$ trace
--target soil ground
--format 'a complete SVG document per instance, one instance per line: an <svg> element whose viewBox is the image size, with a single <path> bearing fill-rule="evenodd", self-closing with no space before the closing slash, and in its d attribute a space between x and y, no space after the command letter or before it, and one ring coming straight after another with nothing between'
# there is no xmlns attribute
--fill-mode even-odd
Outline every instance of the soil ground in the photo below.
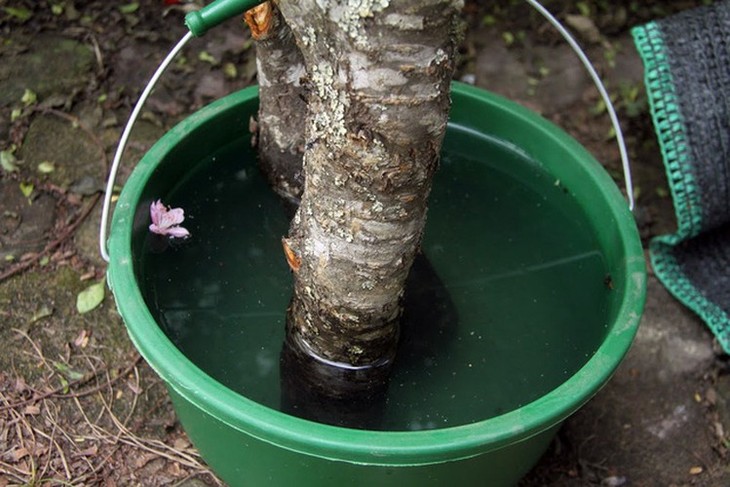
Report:
<svg viewBox="0 0 730 487"><path fill-rule="evenodd" d="M0 1L0 272L0 485L167 485L204 486L221 484L203 463L178 424L163 385L134 351L108 291L99 305L81 314L76 305L82 290L92 304L99 300L106 267L97 250L100 197L115 145L134 101L159 62L184 32L182 20L186 6L151 0L123 3L72 0ZM647 308L635 344L610 384L565 424L545 456L521 485L581 486L730 485L727 449L730 439L730 377L727 359L703 324L665 291L649 272ZM581 141L622 185L619 159L607 115L594 88L558 35L525 4L519 1L465 2L466 29L456 78L506 95L552 119ZM675 227L673 208L643 89L641 64L629 36L631 26L705 3L700 1L589 2L551 1L548 7L572 26L605 80L619 110L633 165L637 203L635 215L644 242ZM142 153L174 123L210 101L255 82L255 57L248 31L233 20L188 45L150 99L132 136L119 180L120 185Z"/></svg>

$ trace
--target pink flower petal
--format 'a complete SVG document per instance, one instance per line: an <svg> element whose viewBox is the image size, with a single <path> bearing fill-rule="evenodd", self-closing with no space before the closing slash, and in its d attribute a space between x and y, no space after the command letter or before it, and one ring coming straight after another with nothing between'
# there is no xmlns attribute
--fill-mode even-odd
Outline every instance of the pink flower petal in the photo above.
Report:
<svg viewBox="0 0 730 487"><path fill-rule="evenodd" d="M190 236L190 234L188 230L183 227L177 226L169 228L166 231L167 235L177 238L186 238Z"/></svg>
<svg viewBox="0 0 730 487"><path fill-rule="evenodd" d="M152 222L156 225L159 225L163 214L166 212L166 209L159 199L151 204L150 209L150 214Z"/></svg>
<svg viewBox="0 0 730 487"><path fill-rule="evenodd" d="M182 208L178 208L168 210L163 214L159 225L163 227L171 227L179 224L184 221L184 212Z"/></svg>
<svg viewBox="0 0 730 487"><path fill-rule="evenodd" d="M150 205L150 215L152 222L148 229L152 232L161 235L166 235L175 238L184 238L190 235L188 230L178 225L184 221L184 211L181 207L172 209L166 206L159 199Z"/></svg>

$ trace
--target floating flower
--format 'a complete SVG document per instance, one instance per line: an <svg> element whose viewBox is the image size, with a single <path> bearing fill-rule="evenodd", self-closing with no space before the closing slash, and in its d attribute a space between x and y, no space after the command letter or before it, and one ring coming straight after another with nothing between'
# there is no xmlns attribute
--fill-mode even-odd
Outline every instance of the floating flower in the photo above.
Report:
<svg viewBox="0 0 730 487"><path fill-rule="evenodd" d="M184 211L181 207L172 209L166 206L159 199L150 205L150 214L152 223L149 227L150 231L157 234L178 238L185 238L190 236L189 230L179 226L184 220Z"/></svg>

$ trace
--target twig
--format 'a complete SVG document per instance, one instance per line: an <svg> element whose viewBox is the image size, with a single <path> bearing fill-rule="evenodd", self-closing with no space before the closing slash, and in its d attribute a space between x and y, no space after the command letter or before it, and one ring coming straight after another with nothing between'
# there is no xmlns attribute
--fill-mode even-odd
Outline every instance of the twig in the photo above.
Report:
<svg viewBox="0 0 730 487"><path fill-rule="evenodd" d="M89 420L78 399L74 399L77 406L83 417L92 430L99 437L96 439L103 439L113 444L120 443L128 445L151 453L187 467L203 472L210 472L207 468L198 461L199 456L195 453L188 453L182 452L158 440L142 439L130 431L120 423L118 419L108 407L107 403L102 403L114 425L118 430L117 434L113 434L94 424ZM175 454L166 453L168 450Z"/></svg>
<svg viewBox="0 0 730 487"><path fill-rule="evenodd" d="M6 462L0 461L0 468L4 469L4 473L8 475L14 476L17 481L24 486L25 478L32 473L18 468Z"/></svg>
<svg viewBox="0 0 730 487"><path fill-rule="evenodd" d="M55 438L57 430L63 431L57 421L52 420L48 407L45 408L46 418L53 428L50 435L47 434L40 429L34 428L33 429L38 435L47 439L49 443L49 452L52 445L55 447L65 471L66 478L70 480L72 479L71 473L63 450L58 443ZM53 456L49 453L46 464L38 477L43 477L43 475L50 465Z"/></svg>
<svg viewBox="0 0 730 487"><path fill-rule="evenodd" d="M22 330L17 328L13 328L13 331L20 335L24 338L30 343L36 354L46 368L48 368L51 373L57 373L48 363L41 349L33 340L28 334L28 333Z"/></svg>
<svg viewBox="0 0 730 487"><path fill-rule="evenodd" d="M64 229L59 237L49 243L39 252L34 255L30 258L11 267L0 275L0 282L6 279L26 270L31 267L45 255L49 255L57 248L74 234L77 229L91 212L96 204L100 200L101 196L98 192L82 211L78 218Z"/></svg>
<svg viewBox="0 0 730 487"><path fill-rule="evenodd" d="M0 407L0 412L11 409L16 409L22 406L50 398L61 398L66 399L83 397L100 391L124 377L132 371L137 366L142 357L138 355L132 364L121 372L115 377L106 383L98 385L89 389L73 393L62 393L63 390L72 388L86 383L96 377L107 368L90 373L79 379L42 394L38 396L34 396L28 399Z"/></svg>

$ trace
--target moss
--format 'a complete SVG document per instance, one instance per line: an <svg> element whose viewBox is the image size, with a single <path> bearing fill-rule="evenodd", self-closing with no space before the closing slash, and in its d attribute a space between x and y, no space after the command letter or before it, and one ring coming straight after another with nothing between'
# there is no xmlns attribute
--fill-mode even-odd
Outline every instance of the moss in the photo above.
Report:
<svg viewBox="0 0 730 487"><path fill-rule="evenodd" d="M39 95L42 99L54 94L66 95L87 84L94 57L91 49L85 45L70 39L45 34L33 39L19 39L18 42L28 42L30 49L26 52L15 55L11 54L0 63L0 105L18 102L25 89L30 89Z"/></svg>
<svg viewBox="0 0 730 487"><path fill-rule="evenodd" d="M43 115L35 118L31 124L18 155L35 170L40 163L47 161L53 163L55 170L45 176L49 181L63 188L67 188L84 177L92 176L100 185L104 177L104 169L100 161L101 154L100 149L85 132L66 121L54 116Z"/></svg>
<svg viewBox="0 0 730 487"><path fill-rule="evenodd" d="M52 271L45 269L30 271L0 284L0 305L3 315L0 331L0 342L5 344L4 353L0 354L0 370L14 370L27 381L31 381L48 372L28 338L33 341L48 361L63 361L84 368L83 355L99 357L106 363L119 363L121 358L129 356L133 348L126 334L124 326L116 311L113 298L108 291L101 306L90 312L82 315L76 311L76 295L91 283L82 281L77 272L67 267L61 267ZM91 336L87 346L82 349L72 345L83 329Z"/></svg>

